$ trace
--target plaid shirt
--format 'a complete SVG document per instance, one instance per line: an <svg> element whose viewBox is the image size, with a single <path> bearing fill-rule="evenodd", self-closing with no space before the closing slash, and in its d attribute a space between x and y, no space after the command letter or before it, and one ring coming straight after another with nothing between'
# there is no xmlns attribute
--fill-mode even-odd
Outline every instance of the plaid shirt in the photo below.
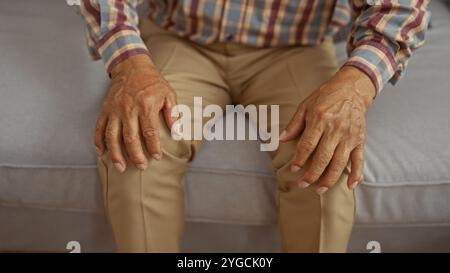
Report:
<svg viewBox="0 0 450 273"><path fill-rule="evenodd" d="M401 75L412 52L423 44L429 14L427 7L430 0L147 0L149 4L149 17L158 25L181 36L198 43L207 44L218 42L233 42L256 47L271 47L289 45L316 45L322 42L325 37L334 35L339 29L353 20L353 26L348 42L348 50L349 58L345 64L359 68L369 76L379 92L388 81L395 83ZM80 12L86 23L89 51L94 59L103 59L108 72L118 63L135 54L149 54L139 34L137 8L138 0L81 0Z"/></svg>

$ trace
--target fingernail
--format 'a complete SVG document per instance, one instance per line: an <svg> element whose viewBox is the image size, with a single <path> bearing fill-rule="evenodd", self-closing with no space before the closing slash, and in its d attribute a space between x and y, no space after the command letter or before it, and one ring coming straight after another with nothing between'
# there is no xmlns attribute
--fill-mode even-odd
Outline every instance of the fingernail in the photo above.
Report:
<svg viewBox="0 0 450 273"><path fill-rule="evenodd" d="M95 149L98 156L101 156L102 154L99 148L95 146Z"/></svg>
<svg viewBox="0 0 450 273"><path fill-rule="evenodd" d="M291 165L291 172L298 172L301 168L299 166L295 165Z"/></svg>
<svg viewBox="0 0 450 273"><path fill-rule="evenodd" d="M121 163L114 163L115 168L120 172L123 173L125 170L125 166Z"/></svg>
<svg viewBox="0 0 450 273"><path fill-rule="evenodd" d="M356 188L359 182L360 181L356 181L354 182L350 185L350 189L352 190Z"/></svg>
<svg viewBox="0 0 450 273"><path fill-rule="evenodd" d="M155 153L156 154L152 154L152 157L157 160L159 160L163 157L159 154Z"/></svg>
<svg viewBox="0 0 450 273"><path fill-rule="evenodd" d="M310 186L310 184L304 181L300 181L298 184L298 186L300 189L304 189Z"/></svg>
<svg viewBox="0 0 450 273"><path fill-rule="evenodd" d="M328 187L319 187L316 191L317 194L320 195L324 194L327 190L328 192Z"/></svg>
<svg viewBox="0 0 450 273"><path fill-rule="evenodd" d="M145 163L141 163L143 164L137 164L136 166L138 169L143 171L147 169L147 164Z"/></svg>
<svg viewBox="0 0 450 273"><path fill-rule="evenodd" d="M287 134L286 130L285 130L280 134L279 139L279 140L283 141Z"/></svg>

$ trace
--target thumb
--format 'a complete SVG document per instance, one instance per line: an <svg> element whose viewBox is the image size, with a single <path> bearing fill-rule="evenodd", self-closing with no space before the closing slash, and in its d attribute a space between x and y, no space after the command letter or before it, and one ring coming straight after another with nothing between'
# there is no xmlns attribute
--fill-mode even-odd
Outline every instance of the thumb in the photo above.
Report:
<svg viewBox="0 0 450 273"><path fill-rule="evenodd" d="M304 105L300 105L289 123L285 129L281 134L280 137L280 141L285 142L290 141L294 139L299 136L300 132L301 133L305 126L305 119L306 109L302 106Z"/></svg>
<svg viewBox="0 0 450 273"><path fill-rule="evenodd" d="M163 107L163 114L166 124L170 130L171 130L174 123L179 117L179 112L177 107L176 96L173 94L169 94L171 95L166 96L165 101Z"/></svg>

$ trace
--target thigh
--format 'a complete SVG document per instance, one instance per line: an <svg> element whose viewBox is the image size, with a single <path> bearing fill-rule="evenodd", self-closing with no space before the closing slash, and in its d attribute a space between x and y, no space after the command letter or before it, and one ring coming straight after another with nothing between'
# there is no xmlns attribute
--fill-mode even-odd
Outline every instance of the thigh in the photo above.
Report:
<svg viewBox="0 0 450 273"><path fill-rule="evenodd" d="M254 75L248 86L240 95L239 102L245 105L251 104L260 105L279 105L279 123L273 122L271 126L279 126L279 133L285 128L296 111L299 104L309 95L322 84L332 77L337 72L337 64L334 45L331 40L327 40L319 46L309 47L291 47L275 49L280 52L273 54L267 54L273 58L264 63L269 63L266 68L262 69L260 73ZM293 141L286 143L280 143L279 149L272 154L274 156L273 163L276 170L281 167L287 162L291 160L296 147L297 141Z"/></svg>
<svg viewBox="0 0 450 273"><path fill-rule="evenodd" d="M355 206L354 193L346 187L347 171L342 174L336 186L332 188L325 195L320 196L315 193L315 187L310 187L302 190L297 187L297 181L302 172L294 173L290 171L290 163L296 150L298 139L285 143L281 143L276 151L272 153L272 162L278 181L278 196L279 219L283 251L296 252L344 252L353 226ZM299 104L309 95L334 75L337 70L337 63L333 43L329 40L319 46L314 47L279 49L285 51L273 55L278 56L270 61L270 65L260 73L253 78L249 86L241 95L240 102L244 104L268 105L279 104L279 123L272 126L279 126L280 132L285 128L296 111Z"/></svg>
<svg viewBox="0 0 450 273"><path fill-rule="evenodd" d="M151 55L152 61L177 94L177 103L188 106L191 110L191 114L192 124L200 122L205 125L206 120L201 116L193 114L194 110L194 97L201 97L203 108L214 103L224 109L226 105L231 103L231 99L228 92L228 87L224 79L224 76L218 60L214 60L199 47L192 42L160 28L154 24L149 19L145 19L141 24L141 29L142 35ZM173 140L170 136L168 129L164 125L165 129L161 133L161 138L162 148L168 152L177 153L173 148L180 150L180 144ZM194 146L196 147L201 143L198 141L193 141ZM162 115L161 122L163 122Z"/></svg>
<svg viewBox="0 0 450 273"><path fill-rule="evenodd" d="M150 160L148 168L144 171L140 171L127 161L127 170L121 174L113 166L109 153L105 153L98 161L99 172L103 188L103 193L106 211L113 228L114 235L119 251L139 251L166 252L177 251L183 228L184 218L184 202L181 181L188 162L193 158L201 143L200 141L185 140L177 141L173 139L161 114L160 119L160 136L163 155L162 160ZM216 64L189 42L162 30L154 28L146 31L145 42L151 53L153 61L159 70L176 92L178 104L183 104L187 106L193 111L194 97L202 97L204 107L210 104L216 104L222 107L230 102L226 86ZM195 119L194 115L190 116Z"/></svg>
<svg viewBox="0 0 450 273"><path fill-rule="evenodd" d="M293 114L296 110L299 103L303 101L306 97L335 74L337 70L337 61L335 55L335 50L333 42L328 39L320 45L309 47L289 47L274 49L275 54L265 54L269 60L257 63L266 66L262 69L248 69L248 71L260 71L256 74L250 76L249 83L239 96L239 103L246 105L250 104L261 105L275 104L280 105L280 130L284 129Z"/></svg>

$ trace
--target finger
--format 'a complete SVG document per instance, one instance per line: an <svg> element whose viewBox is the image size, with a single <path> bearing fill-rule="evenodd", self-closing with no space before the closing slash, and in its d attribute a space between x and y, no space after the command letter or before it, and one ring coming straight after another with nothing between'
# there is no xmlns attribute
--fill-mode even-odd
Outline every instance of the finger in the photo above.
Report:
<svg viewBox="0 0 450 273"><path fill-rule="evenodd" d="M169 130L171 130L174 123L179 117L179 114L177 106L176 98L174 94L169 94L165 99L163 107L163 114L167 127L168 125Z"/></svg>
<svg viewBox="0 0 450 273"><path fill-rule="evenodd" d="M283 142L290 141L294 139L299 136L305 125L305 112L306 112L305 108L301 105L297 110L286 128L280 135L279 140Z"/></svg>
<svg viewBox="0 0 450 273"><path fill-rule="evenodd" d="M148 151L155 160L160 160L162 156L160 145L159 122L159 111L152 111L147 115L141 115L139 118L142 133L146 147Z"/></svg>
<svg viewBox="0 0 450 273"><path fill-rule="evenodd" d="M349 153L343 143L340 143L337 147L335 151L332 159L325 172L319 180L318 183L318 189L322 188L320 187L330 188L336 184L340 178L346 167L349 160Z"/></svg>
<svg viewBox="0 0 450 273"><path fill-rule="evenodd" d="M314 126L309 126L307 123L305 130L302 135L298 143L296 153L292 162L291 169L294 172L298 171L302 167L303 167L306 162L316 148L322 135L322 131L318 129Z"/></svg>
<svg viewBox="0 0 450 273"><path fill-rule="evenodd" d="M96 150L98 156L102 156L106 149L105 142L104 143L105 136L105 132L107 124L108 118L107 120L107 115L101 113L97 121L94 136L94 143Z"/></svg>
<svg viewBox="0 0 450 273"><path fill-rule="evenodd" d="M123 121L123 139L130 161L134 163L138 169L143 170L147 168L148 163L141 144L141 140L139 130L139 121L137 115L133 115L128 119Z"/></svg>
<svg viewBox="0 0 450 273"><path fill-rule="evenodd" d="M312 158L311 163L308 168L303 174L299 180L299 187L304 188L317 181L321 176L329 164L339 143L339 138L337 138L335 134L326 134L321 140ZM322 190L326 191L326 189L319 189Z"/></svg>
<svg viewBox="0 0 450 273"><path fill-rule="evenodd" d="M364 144L360 144L352 151L350 155L351 165L351 171L349 176L348 177L347 186L348 184L349 189L353 189L361 182L363 174L364 162Z"/></svg>
<svg viewBox="0 0 450 273"><path fill-rule="evenodd" d="M119 172L124 172L126 168L126 162L123 155L121 147L121 138L122 140L121 131L121 124L119 119L115 116L110 116L105 132L105 138L106 144L111 156L111 159L114 165Z"/></svg>

